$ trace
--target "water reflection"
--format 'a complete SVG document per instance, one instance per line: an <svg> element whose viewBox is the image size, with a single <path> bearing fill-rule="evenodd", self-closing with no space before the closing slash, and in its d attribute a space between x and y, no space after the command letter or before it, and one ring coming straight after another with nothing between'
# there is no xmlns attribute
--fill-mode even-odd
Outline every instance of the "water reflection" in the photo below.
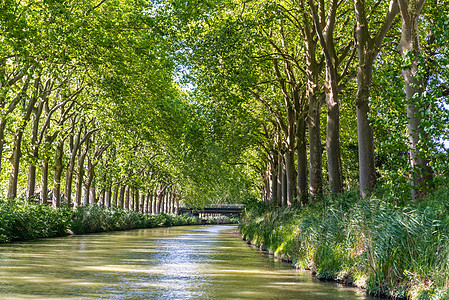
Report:
<svg viewBox="0 0 449 300"><path fill-rule="evenodd" d="M200 227L196 226L141 230L59 238L12 244L0 245L0 295L5 299L91 298L122 299L308 299L366 299L358 291L340 287L334 284L324 284L312 279L309 273L295 271L288 265L274 260L256 249L249 247L235 235L229 232L234 226L220 226Z"/></svg>

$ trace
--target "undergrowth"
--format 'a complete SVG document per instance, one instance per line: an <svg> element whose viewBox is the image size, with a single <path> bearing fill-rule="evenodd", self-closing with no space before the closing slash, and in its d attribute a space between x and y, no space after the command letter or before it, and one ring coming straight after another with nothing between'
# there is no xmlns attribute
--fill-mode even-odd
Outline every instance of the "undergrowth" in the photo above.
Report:
<svg viewBox="0 0 449 300"><path fill-rule="evenodd" d="M448 299L449 269L449 188L445 186L436 191L429 199L399 207L394 205L395 201L387 197L379 198L359 199L356 192L349 192L341 196L323 200L305 208L294 207L274 208L261 203L248 207L242 217L239 227L244 239L265 249L277 257L291 262L298 267L312 270L319 278L344 282L365 288L369 293L398 299L402 298L421 299Z"/></svg>
<svg viewBox="0 0 449 300"><path fill-rule="evenodd" d="M198 217L193 217L186 214L182 215L171 215L162 213L154 215L147 215L128 210L105 209L97 205L85 206L80 206L75 209L63 208L55 209L47 205L36 203L27 203L21 200L12 200L0 199L0 243L10 241L29 240L38 238L53 237L67 235L69 231L78 234L145 228L163 227L183 225L196 225L199 221Z"/></svg>

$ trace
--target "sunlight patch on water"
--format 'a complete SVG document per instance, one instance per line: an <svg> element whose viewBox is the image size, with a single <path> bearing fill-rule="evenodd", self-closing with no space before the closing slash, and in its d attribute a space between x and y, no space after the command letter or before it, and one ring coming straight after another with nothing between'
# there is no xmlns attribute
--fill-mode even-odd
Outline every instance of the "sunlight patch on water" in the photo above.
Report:
<svg viewBox="0 0 449 300"><path fill-rule="evenodd" d="M2 299L85 299L226 299L230 298L265 299L349 299L366 299L355 291L341 288L336 285L324 284L312 279L309 273L294 270L291 266L278 261L254 248L250 247L238 236L224 231L235 230L236 226L191 226L159 229L151 229L68 237L5 245L0 245L0 294Z"/></svg>

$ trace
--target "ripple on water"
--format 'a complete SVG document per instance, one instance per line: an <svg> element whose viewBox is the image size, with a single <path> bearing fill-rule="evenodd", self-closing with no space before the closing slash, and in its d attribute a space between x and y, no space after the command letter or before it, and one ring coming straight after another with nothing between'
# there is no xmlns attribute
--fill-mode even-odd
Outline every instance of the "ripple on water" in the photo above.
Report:
<svg viewBox="0 0 449 300"><path fill-rule="evenodd" d="M138 230L59 238L0 245L0 294L3 299L46 299L51 298L102 299L239 299L366 299L356 290L342 288L335 284L323 284L312 278L309 273L293 270L290 265L277 261L256 249L248 246L237 235L229 234L229 230L235 230L235 226L192 226Z"/></svg>

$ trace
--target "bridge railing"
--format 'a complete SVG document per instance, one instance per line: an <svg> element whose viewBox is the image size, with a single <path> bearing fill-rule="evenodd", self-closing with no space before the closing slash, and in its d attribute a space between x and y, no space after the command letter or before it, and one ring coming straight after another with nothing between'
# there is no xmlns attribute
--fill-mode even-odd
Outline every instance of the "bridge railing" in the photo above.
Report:
<svg viewBox="0 0 449 300"><path fill-rule="evenodd" d="M179 211L181 213L187 213L192 215L201 217L232 216L239 216L244 208L245 206L242 204L218 204L213 205L208 205L202 208L194 208L186 206L180 206Z"/></svg>

